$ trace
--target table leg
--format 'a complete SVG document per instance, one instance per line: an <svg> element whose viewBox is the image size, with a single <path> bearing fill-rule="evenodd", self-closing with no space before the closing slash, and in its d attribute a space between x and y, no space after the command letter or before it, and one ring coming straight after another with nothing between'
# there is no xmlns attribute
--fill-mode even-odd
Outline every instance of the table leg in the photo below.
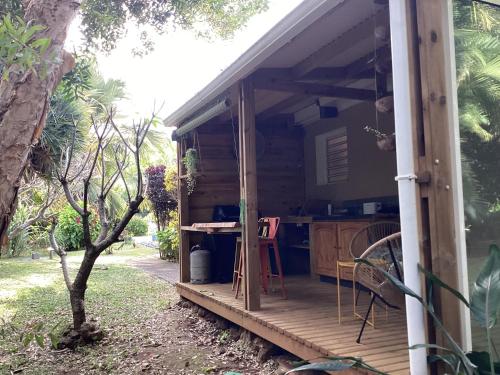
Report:
<svg viewBox="0 0 500 375"><path fill-rule="evenodd" d="M341 305L340 286L340 278L339 265L337 261L337 293L338 311L338 316L339 324L341 324Z"/></svg>

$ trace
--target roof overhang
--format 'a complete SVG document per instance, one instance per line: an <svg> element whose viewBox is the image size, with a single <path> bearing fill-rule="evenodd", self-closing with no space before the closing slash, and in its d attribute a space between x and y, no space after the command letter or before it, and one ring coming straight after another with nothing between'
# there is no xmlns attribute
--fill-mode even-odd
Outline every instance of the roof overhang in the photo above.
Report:
<svg viewBox="0 0 500 375"><path fill-rule="evenodd" d="M317 0L315 1L304 1L285 17L227 68L204 88L188 101L163 121L168 126L179 127L192 115L215 100L226 91L258 69L266 60L296 37L316 21L334 9L342 5L346 0Z"/></svg>

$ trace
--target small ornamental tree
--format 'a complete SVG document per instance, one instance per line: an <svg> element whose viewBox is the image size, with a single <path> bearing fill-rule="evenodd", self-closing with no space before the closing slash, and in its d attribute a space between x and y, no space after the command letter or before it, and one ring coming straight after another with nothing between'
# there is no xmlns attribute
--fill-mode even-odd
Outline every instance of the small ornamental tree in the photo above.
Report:
<svg viewBox="0 0 500 375"><path fill-rule="evenodd" d="M102 331L93 324L87 322L85 303L85 295L89 278L96 260L105 250L118 240L134 215L139 212L139 208L144 198L144 187L140 157L141 149L149 129L156 117L155 113L150 119L134 123L132 127L120 127L116 125L113 118L114 113L112 110L101 119L92 118L93 131L92 140L86 152L75 152L75 138L62 154L61 166L56 171L56 176L68 202L79 215L83 233L84 256L74 279L72 280L68 269L65 249L57 243L55 236L56 220L53 221L49 235L52 246L61 259L64 280L69 291L73 322L73 329L61 341L62 346L70 347L95 341L102 337ZM118 184L126 191L127 205L120 216L111 221L109 213L109 198L112 191ZM93 215L98 219L98 235L93 235ZM93 198L92 190L97 191L97 197ZM97 212L92 215L94 205Z"/></svg>
<svg viewBox="0 0 500 375"><path fill-rule="evenodd" d="M151 166L145 170L147 181L147 186L146 195L152 206L154 215L155 217L158 231L164 230L169 220L169 215L171 211L176 209L177 203L175 191L167 190L165 183L165 178L167 173L167 169L163 164L158 166Z"/></svg>

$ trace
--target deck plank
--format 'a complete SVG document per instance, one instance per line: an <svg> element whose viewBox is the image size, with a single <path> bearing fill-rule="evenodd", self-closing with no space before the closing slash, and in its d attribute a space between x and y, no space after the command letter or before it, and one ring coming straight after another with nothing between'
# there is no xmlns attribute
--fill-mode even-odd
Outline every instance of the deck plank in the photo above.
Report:
<svg viewBox="0 0 500 375"><path fill-rule="evenodd" d="M217 284L195 285L187 283L178 283L178 290L180 294L246 328L306 360L317 359L326 355L352 355L361 357L376 368L391 374L409 374L409 362L407 346L406 321L403 312L390 310L386 320L384 308L376 307L376 328L367 326L360 345L355 340L361 326L361 320L352 318L352 289L341 287L342 307L341 305L342 323L338 324L337 295L336 286L303 276L303 277L286 277L286 283L289 299L281 298L279 290L267 295L261 294L261 310L253 312L245 311L242 297L235 299L230 284ZM357 310L362 313L368 307L369 297L366 293L361 293Z"/></svg>

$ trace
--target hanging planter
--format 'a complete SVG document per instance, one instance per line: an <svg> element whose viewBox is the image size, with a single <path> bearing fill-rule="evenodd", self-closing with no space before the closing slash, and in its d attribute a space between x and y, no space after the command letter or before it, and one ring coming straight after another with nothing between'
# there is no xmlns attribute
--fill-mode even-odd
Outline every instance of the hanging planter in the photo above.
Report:
<svg viewBox="0 0 500 375"><path fill-rule="evenodd" d="M393 111L394 105L394 99L392 95L388 95L380 98L375 101L375 106L378 112L383 113L390 113Z"/></svg>
<svg viewBox="0 0 500 375"><path fill-rule="evenodd" d="M198 152L195 148L190 148L186 150L185 155L182 161L186 170L186 175L187 189L188 195L192 194L195 188L196 184L196 176L198 172L198 167L199 159Z"/></svg>
<svg viewBox="0 0 500 375"><path fill-rule="evenodd" d="M385 151L395 151L396 149L396 143L395 134L385 134L376 129L367 126L363 129L369 133L373 134L376 136L376 140L377 146L380 150Z"/></svg>

